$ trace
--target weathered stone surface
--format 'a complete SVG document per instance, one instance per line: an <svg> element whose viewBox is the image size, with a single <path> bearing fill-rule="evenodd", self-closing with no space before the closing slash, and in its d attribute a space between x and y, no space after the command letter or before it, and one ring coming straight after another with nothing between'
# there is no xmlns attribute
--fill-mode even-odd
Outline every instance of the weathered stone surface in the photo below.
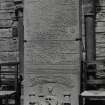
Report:
<svg viewBox="0 0 105 105"><path fill-rule="evenodd" d="M0 38L3 37L12 37L12 28L7 28L9 29L0 29Z"/></svg>
<svg viewBox="0 0 105 105"><path fill-rule="evenodd" d="M100 12L96 14L96 20L99 21L105 21L105 13L102 11L100 11Z"/></svg>
<svg viewBox="0 0 105 105"><path fill-rule="evenodd" d="M100 13L104 12L105 8L105 6L97 6L96 9L96 13Z"/></svg>
<svg viewBox="0 0 105 105"><path fill-rule="evenodd" d="M78 20L77 22L76 18L78 14L77 12L74 13L73 11L77 11L77 8L74 6L72 6L76 4L72 1L71 0L69 4L69 1L65 1L65 3L67 2L67 5L63 5L64 1L59 1L61 2L56 1L57 2L55 6L55 1L49 4L49 2L39 1L35 2L31 1L29 2L29 6L27 7L27 11L25 11L27 15L26 18L27 21L25 25L29 28L25 29L26 33L27 31L27 35L25 35L25 39L29 40L38 39L63 39L72 40L78 37L78 33L77 28L80 26L75 26L75 24L78 24ZM31 17L31 19L27 19ZM73 4L73 5L70 4L74 3Z"/></svg>
<svg viewBox="0 0 105 105"><path fill-rule="evenodd" d="M104 26L105 28L105 22L97 22L96 25L96 32L105 32Z"/></svg>
<svg viewBox="0 0 105 105"><path fill-rule="evenodd" d="M6 12L1 12L0 10L0 20L3 19L1 20L6 19L12 19L12 13Z"/></svg>
<svg viewBox="0 0 105 105"><path fill-rule="evenodd" d="M45 73L45 75L47 71L47 74L51 74L51 72L57 74L61 73L63 75L64 73L68 73L72 74L70 73L77 74L78 74L79 70L78 68L81 66L79 64L71 65L32 65L29 63L25 63L26 67L25 65L26 70L25 73L32 73L37 74L41 74Z"/></svg>
<svg viewBox="0 0 105 105"><path fill-rule="evenodd" d="M96 5L99 6L105 6L105 1L103 0L97 0Z"/></svg>
<svg viewBox="0 0 105 105"><path fill-rule="evenodd" d="M55 65L59 64L64 65L75 65L79 64L79 54L59 54L55 53L54 55L54 53L50 54L42 53L44 54L34 54L34 57L32 54L31 52L30 56L28 53L27 57L30 57L30 59L26 58L26 62L29 63L33 65L40 64L38 65L43 64L47 65L48 64Z"/></svg>
<svg viewBox="0 0 105 105"><path fill-rule="evenodd" d="M105 56L105 43L101 42L99 43L97 43L96 46L96 52L98 56Z"/></svg>
<svg viewBox="0 0 105 105"><path fill-rule="evenodd" d="M8 9L13 8L14 4L12 1L6 1L8 2L2 1L1 1L0 5L0 9Z"/></svg>
<svg viewBox="0 0 105 105"><path fill-rule="evenodd" d="M105 46L103 49L102 47L100 48L95 49L98 51L96 51L97 55L97 56L101 56L105 57Z"/></svg>
<svg viewBox="0 0 105 105"><path fill-rule="evenodd" d="M41 75L44 74L48 75L51 74L49 75L54 74L62 74L60 75L65 74L74 74L74 75L79 73L79 69L77 73L77 70L79 66L80 65L68 65L68 68L65 69L64 67L67 67L67 65L55 65L55 67L52 65L46 65L48 66L42 65L36 65L36 67L34 68L32 68L32 70L25 72L28 73L32 73L40 75L41 73ZM29 67L26 68L29 69L30 65ZM50 68L49 69L49 67L50 67Z"/></svg>
<svg viewBox="0 0 105 105"><path fill-rule="evenodd" d="M19 61L18 60L18 52L0 52L0 63L13 62Z"/></svg>
<svg viewBox="0 0 105 105"><path fill-rule="evenodd" d="M96 42L100 43L104 43L105 41L105 33L99 33L97 34L96 35Z"/></svg>
<svg viewBox="0 0 105 105"><path fill-rule="evenodd" d="M12 21L14 9L13 7L14 5L13 0L0 0L0 63L16 62L19 62L19 58L18 45L18 41L15 37L13 40L12 33L12 29L13 19ZM7 79L14 79L16 78L15 75L14 75L10 73L8 74L10 75L7 75L1 74L1 78L0 79L6 80ZM10 66L8 67L3 69L2 67L3 72L5 69L5 71L9 71L12 70L13 72L14 68L16 71L16 68L10 67ZM14 104L14 102L15 104L14 99L10 99L9 102L10 104Z"/></svg>
<svg viewBox="0 0 105 105"><path fill-rule="evenodd" d="M57 40L55 39L60 40L74 40L79 37L76 36L80 33L75 33L73 32L76 31L77 32L76 29L72 28L69 28L67 29L68 33L64 32L66 33L61 32L58 30L52 30L52 31L44 33L45 32L33 32L34 34L35 35L31 35L33 34L28 31L29 30L25 31L29 34L26 36L25 35L25 39L30 40L28 41L36 39L41 40ZM28 36L32 36L33 37L30 37ZM69 31L73 30L72 31L72 32ZM34 29L35 29L34 27L33 31ZM28 27L29 27L29 26L28 25ZM30 29L31 31L31 28ZM61 30L62 30L62 29L61 28ZM53 31L53 34L52 32ZM64 34L65 34L65 35L64 36Z"/></svg>
<svg viewBox="0 0 105 105"><path fill-rule="evenodd" d="M25 93L26 98L24 100L27 105L30 100L29 96L27 95L28 94L32 94L33 93L37 94L42 93L45 97L48 96L48 88L51 87L53 88L53 92L54 96L58 97L57 98L57 101L60 103L62 103L63 100L63 96L62 95L70 92L71 96L72 95L71 99L72 101L71 100L72 104L74 102L76 97L72 94L74 94L78 92L77 89L78 85L77 87L78 82L75 80L79 79L77 75L68 74L60 75L61 74L57 75L55 74L47 75L42 75L28 74L28 76L24 79L26 80L25 84L26 88L25 86L26 93L27 93L26 95ZM65 91L65 88L69 90L67 91ZM73 82L71 84L70 80L71 81ZM62 96L62 97L59 97L59 95ZM71 90L71 88L73 88L72 91ZM31 90L29 91L28 89L29 89ZM75 88L74 86L75 83ZM31 88L33 87L34 89ZM70 81L68 81L69 79ZM27 89L26 87L28 87Z"/></svg>
<svg viewBox="0 0 105 105"><path fill-rule="evenodd" d="M45 97L48 93L48 92L47 88L52 85L54 86L54 90L57 94L56 95L61 98L63 97L63 93L64 91L69 92L71 92L71 99L72 97L71 103L74 105L78 105L79 85L79 70L80 66L79 61L79 44L78 40L76 43L75 39L80 37L79 36L79 1L77 0L29 0L25 0L24 3L25 6L24 11L24 24L25 28L24 29L25 35L24 37L27 42L23 45L25 46L24 50L24 77L25 75L24 84L24 105L28 105L30 100L28 95L32 93L36 93L37 96L38 95L42 92L38 91L38 88L36 88L40 85L39 89L41 87L42 87L42 91L45 95ZM65 85L68 84L73 84L71 87ZM33 81L33 84L30 80L30 75L33 79L31 81ZM44 84L44 81L48 81L46 82ZM35 82L35 85L31 85L34 84ZM37 76L39 75L40 77Z"/></svg>
<svg viewBox="0 0 105 105"><path fill-rule="evenodd" d="M105 43L103 42L97 42L96 45L97 48L104 48L105 47Z"/></svg>
<svg viewBox="0 0 105 105"><path fill-rule="evenodd" d="M0 27L5 27L3 28L7 27L11 27L12 25L12 20L0 20Z"/></svg>
<svg viewBox="0 0 105 105"><path fill-rule="evenodd" d="M47 53L79 53L79 48L78 50L79 46L79 43L75 41L68 41L64 40L66 41L56 40L37 40L33 41L28 41L25 45L26 52L27 51L31 50L33 54L38 53L39 54L40 53L44 53L42 54Z"/></svg>
<svg viewBox="0 0 105 105"><path fill-rule="evenodd" d="M17 51L18 49L18 40L8 39L2 39L4 38L0 39L0 44L1 48L0 46L0 52L7 51L7 52L12 51Z"/></svg>
<svg viewBox="0 0 105 105"><path fill-rule="evenodd" d="M16 71L16 67L12 66L6 66L8 65L4 66L1 66L2 71Z"/></svg>

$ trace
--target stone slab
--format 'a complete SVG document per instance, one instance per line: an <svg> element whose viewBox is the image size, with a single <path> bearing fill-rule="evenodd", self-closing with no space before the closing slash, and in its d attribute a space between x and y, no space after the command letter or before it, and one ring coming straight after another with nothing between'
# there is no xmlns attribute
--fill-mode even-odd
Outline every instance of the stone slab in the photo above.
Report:
<svg viewBox="0 0 105 105"><path fill-rule="evenodd" d="M64 40L66 41L56 40L36 40L32 41L28 41L28 42L24 44L26 51L30 51L29 50L33 52L31 53L79 53L79 42L74 41L70 41L66 40L68 41Z"/></svg>
<svg viewBox="0 0 105 105"><path fill-rule="evenodd" d="M51 54L49 53L50 54L46 53L35 54L34 52L34 57L32 53L26 55L24 55L28 57L26 59L25 57L25 62L30 63L32 65L41 65L39 64L48 65L46 64L50 65L48 64L55 65L60 65L58 64L63 65L75 65L79 64L79 54L60 54L54 53Z"/></svg>
<svg viewBox="0 0 105 105"><path fill-rule="evenodd" d="M42 93L46 98L48 94L48 87L50 86L54 86L54 90L56 94L57 98L56 98L60 105L62 103L64 94L63 92L66 91L66 93L70 93L72 98L71 100L71 104L76 105L78 105L79 87L79 74L80 69L79 56L79 42L75 42L75 39L80 37L79 34L79 1L77 0L25 0L24 3L24 33L24 39L26 40L24 52L24 79L24 105L29 105L30 100L29 98L29 94L35 94L36 96L37 97L33 99L34 102L39 101L38 96ZM70 86L70 87L66 85L67 84L71 85ZM32 77L32 78L30 82L30 77ZM37 79L37 84L36 82ZM57 82L54 81L59 81ZM35 85L33 84L36 83Z"/></svg>
<svg viewBox="0 0 105 105"><path fill-rule="evenodd" d="M12 20L0 20L0 25L1 29L3 26L4 28L8 27L12 27L12 22L13 24Z"/></svg>

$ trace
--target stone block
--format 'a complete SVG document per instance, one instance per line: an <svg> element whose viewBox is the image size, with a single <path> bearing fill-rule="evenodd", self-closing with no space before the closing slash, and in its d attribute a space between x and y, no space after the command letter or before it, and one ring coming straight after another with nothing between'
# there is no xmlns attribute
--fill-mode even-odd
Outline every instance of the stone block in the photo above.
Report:
<svg viewBox="0 0 105 105"><path fill-rule="evenodd" d="M5 27L9 28L7 27L12 27L12 20L0 20L0 25L1 29L2 27L7 28Z"/></svg>
<svg viewBox="0 0 105 105"><path fill-rule="evenodd" d="M24 105L28 105L30 101L28 98L30 93L35 92L35 94L39 95L40 91L38 89L39 84L40 86L42 85L46 87L45 89L47 89L46 85L49 86L53 85L53 86L58 88L55 91L60 99L61 99L64 90L66 91L73 92L71 93L72 95L71 104L76 105L78 105L79 85L79 73L80 69L79 54L79 42L75 42L75 39L80 37L79 36L79 1L77 0L25 0L24 3L24 30L24 38L27 42L25 43L24 52L24 88ZM48 91L43 89L42 87L42 91L43 91L46 96L48 92ZM67 86L67 84L69 85L71 86ZM32 77L32 79L29 78Z"/></svg>
<svg viewBox="0 0 105 105"><path fill-rule="evenodd" d="M25 19L27 20L25 24L25 27L28 27L25 32L25 39L28 40L38 39L39 40L47 39L47 40L51 39L52 40L56 39L61 40L74 40L78 37L79 31L79 25L77 25L79 20L76 18L78 14L77 10L75 6L75 1L61 1L57 0L59 1L55 1L50 4L50 2L38 1L29 1L29 6L26 6L25 9L26 9L25 14L27 14L26 18ZM66 6L65 3L68 2L68 3ZM78 9L78 6L77 7ZM73 12L74 11L76 12Z"/></svg>
<svg viewBox="0 0 105 105"><path fill-rule="evenodd" d="M100 11L100 12L96 14L96 20L99 21L105 21L105 13L102 11Z"/></svg>
<svg viewBox="0 0 105 105"><path fill-rule="evenodd" d="M105 33L97 33L96 36L96 42L100 43L104 43L105 41Z"/></svg>
<svg viewBox="0 0 105 105"><path fill-rule="evenodd" d="M9 38L7 37L12 37L12 28L7 28L9 29L0 29L0 38L6 37Z"/></svg>
<svg viewBox="0 0 105 105"><path fill-rule="evenodd" d="M12 13L6 12L1 12L0 10L0 20L7 19L12 19Z"/></svg>
<svg viewBox="0 0 105 105"><path fill-rule="evenodd" d="M105 22L97 22L96 25L96 29L95 27L96 32L105 32L104 28L105 26Z"/></svg>
<svg viewBox="0 0 105 105"><path fill-rule="evenodd" d="M9 39L2 39L0 40L0 44L1 48L0 46L0 52L4 52L13 51L11 52L16 51L18 50L18 41L17 40Z"/></svg>
<svg viewBox="0 0 105 105"><path fill-rule="evenodd" d="M79 54L61 54L51 53L53 54L44 53L34 54L34 57L32 53L29 54L29 52L26 56L25 54L25 60L26 62L31 64L32 65L40 65L41 64L48 65L46 64L50 65L48 64L55 65L78 65L79 63Z"/></svg>

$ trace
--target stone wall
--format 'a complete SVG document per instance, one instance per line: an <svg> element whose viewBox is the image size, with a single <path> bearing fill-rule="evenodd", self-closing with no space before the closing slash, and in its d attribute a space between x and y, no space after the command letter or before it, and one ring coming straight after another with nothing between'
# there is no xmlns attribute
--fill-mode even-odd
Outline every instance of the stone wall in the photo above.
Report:
<svg viewBox="0 0 105 105"><path fill-rule="evenodd" d="M13 0L0 0L0 64L3 63L19 62L20 61L19 54L20 56L19 45L19 38L17 34L18 34L16 30L15 30L13 30L15 26L15 29L16 29L17 25L17 23L15 13L16 6ZM9 81L9 77L7 75L3 77L3 78L6 82L5 78L8 78ZM13 98L12 101L10 98L9 103L13 102L14 104L14 102ZM9 73L9 76L12 76L13 75L13 71L12 73ZM9 66L7 68L8 70L6 71L9 71L11 67ZM22 94L23 96L23 92L22 90ZM2 77L1 76L0 80L2 78ZM15 72L15 67L14 70ZM23 101L22 99L21 102Z"/></svg>
<svg viewBox="0 0 105 105"><path fill-rule="evenodd" d="M104 77L105 79L105 1L103 0L99 0L99 1L96 5L96 54L97 58L96 56L97 62L97 72L98 70L97 75L100 79L100 77Z"/></svg>
<svg viewBox="0 0 105 105"><path fill-rule="evenodd" d="M0 3L0 47L1 45L0 50L0 63L13 62L17 62L19 60L18 55L18 38L14 37L16 38L13 37L12 32L12 28L13 22L12 15L15 14L13 9L14 5L14 3L10 0L4 1L6 0L1 0Z"/></svg>
<svg viewBox="0 0 105 105"><path fill-rule="evenodd" d="M74 39L79 38L79 4L79 0L24 0L24 24L25 28L24 33L24 40L26 40L24 46L24 88L24 105L28 105L31 99L30 99L29 95L34 93L38 102L39 98L38 98L40 94L45 96L46 97L49 93L48 94L48 89L49 87L53 87L54 92L53 94L58 97L59 103L62 103L64 94L71 94L71 101L72 105L78 105L78 100L80 80L80 64L79 60L80 56L79 42ZM12 8L14 4L10 0L6 0L7 1L5 4L4 0L0 0L0 55L0 63L7 62L12 62L17 61L19 60L18 55L19 55L18 48L18 38L14 38L12 34L12 30L11 25L12 24L11 13L13 10ZM96 31L97 53L97 61L99 62L98 66L98 70L99 69L105 68L104 66L105 56L105 23L105 1L103 0L99 0L99 3L97 4L96 25ZM83 27L84 29L84 24Z"/></svg>

